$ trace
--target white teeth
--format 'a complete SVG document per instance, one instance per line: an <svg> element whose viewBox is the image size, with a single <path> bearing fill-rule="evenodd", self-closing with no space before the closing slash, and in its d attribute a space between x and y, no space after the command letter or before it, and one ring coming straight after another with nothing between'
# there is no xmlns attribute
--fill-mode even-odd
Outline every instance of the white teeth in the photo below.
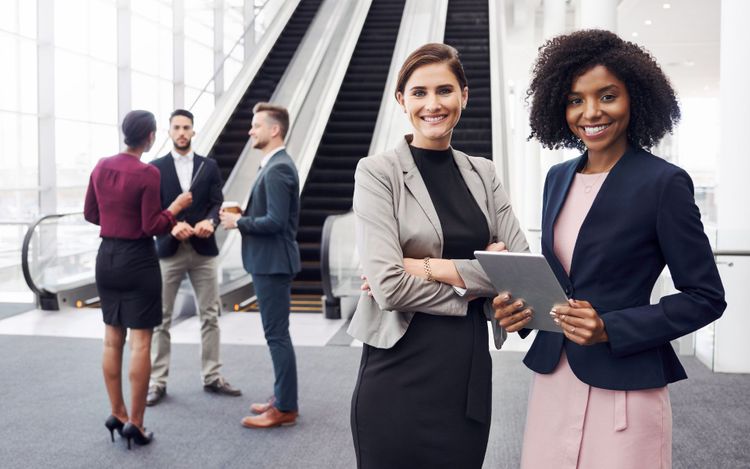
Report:
<svg viewBox="0 0 750 469"><path fill-rule="evenodd" d="M446 118L444 117L446 116L423 116L422 119L429 123L433 123L441 121Z"/></svg>
<svg viewBox="0 0 750 469"><path fill-rule="evenodd" d="M607 125L593 126L584 126L584 131L586 135L592 135L596 134L600 132L609 126L611 124L605 124Z"/></svg>

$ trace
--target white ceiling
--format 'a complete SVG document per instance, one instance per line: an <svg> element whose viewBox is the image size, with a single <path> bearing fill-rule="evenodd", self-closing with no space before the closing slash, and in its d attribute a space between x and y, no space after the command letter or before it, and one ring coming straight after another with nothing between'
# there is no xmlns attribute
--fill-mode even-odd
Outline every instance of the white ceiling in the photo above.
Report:
<svg viewBox="0 0 750 469"><path fill-rule="evenodd" d="M618 8L618 34L625 39L642 45L652 53L672 82L681 99L696 97L718 97L719 79L720 8L721 0L620 0ZM577 27L575 10L580 3L576 0L506 0L506 53L510 63L508 78L523 83L539 47L542 43L543 15L543 1L565 1L567 5L566 30L573 30ZM662 7L666 3L670 4L669 10ZM647 19L652 24L646 25Z"/></svg>
<svg viewBox="0 0 750 469"><path fill-rule="evenodd" d="M719 85L720 20L720 0L622 0L618 9L618 33L625 39L641 44L653 54L671 80L681 98L709 96L717 98ZM664 3L671 5L668 9L663 8ZM646 20L651 20L651 25L645 25Z"/></svg>

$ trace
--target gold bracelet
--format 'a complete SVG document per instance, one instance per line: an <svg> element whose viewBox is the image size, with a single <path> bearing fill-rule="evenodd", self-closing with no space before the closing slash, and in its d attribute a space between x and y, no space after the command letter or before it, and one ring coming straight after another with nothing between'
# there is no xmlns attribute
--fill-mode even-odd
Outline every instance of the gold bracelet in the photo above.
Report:
<svg viewBox="0 0 750 469"><path fill-rule="evenodd" d="M435 280L432 274L430 263L430 259L431 258L427 257L423 259L424 270L426 274L426 280L430 282L434 282Z"/></svg>

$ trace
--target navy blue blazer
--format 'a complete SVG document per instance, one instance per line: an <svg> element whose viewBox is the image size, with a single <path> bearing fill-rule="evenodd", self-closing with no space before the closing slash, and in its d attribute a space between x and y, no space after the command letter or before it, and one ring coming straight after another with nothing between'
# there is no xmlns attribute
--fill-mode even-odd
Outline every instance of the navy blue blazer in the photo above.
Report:
<svg viewBox="0 0 750 469"><path fill-rule="evenodd" d="M544 187L542 229L542 252L569 298L589 301L604 321L610 342L587 346L580 346L564 338L564 334L540 331L523 362L537 373L551 373L557 365L564 347L571 369L580 380L595 387L616 390L631 390L661 387L687 377L669 341L696 330L719 318L726 307L723 288L709 242L704 232L694 197L692 180L684 170L641 149L629 148L609 173L581 227L575 246L568 276L553 251L553 228L576 172L585 167L587 155L553 166L548 173ZM666 263L679 293L664 297L656 304L650 304L650 294Z"/></svg>
<svg viewBox="0 0 750 469"><path fill-rule="evenodd" d="M251 274L295 274L301 270L299 247L296 240L300 212L298 174L294 163L287 152L283 150L273 156L259 173L253 186L246 211L236 224L242 236L242 255L244 268Z"/></svg>
<svg viewBox="0 0 750 469"><path fill-rule="evenodd" d="M223 199L221 175L217 164L214 160L195 154L193 162L193 184L192 189L193 201L190 207L178 214L177 219L188 222L192 226L203 220L212 219L217 227L219 222L219 212ZM159 169L161 177L161 200L162 208L166 209L182 191L176 171L173 158L171 153L150 162ZM168 233L164 235L156 237L157 254L161 258L171 257L176 253L180 242ZM217 256L219 251L213 234L209 238L189 237L190 242L197 253L207 256ZM200 174L194 177L203 163Z"/></svg>

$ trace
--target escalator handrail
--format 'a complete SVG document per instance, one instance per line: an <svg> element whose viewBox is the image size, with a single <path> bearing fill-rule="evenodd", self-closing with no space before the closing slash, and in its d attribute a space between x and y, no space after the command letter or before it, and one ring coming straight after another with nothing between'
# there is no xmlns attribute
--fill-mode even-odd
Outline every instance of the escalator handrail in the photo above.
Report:
<svg viewBox="0 0 750 469"><path fill-rule="evenodd" d="M39 225L46 220L64 217L74 215L83 215L83 212L72 212L68 213L44 215L37 218L34 222L29 225L22 244L21 258L23 275L28 287L30 288L33 293L39 297L53 295L54 293L48 291L43 288L39 287L35 284L31 275L28 259L28 253L33 235Z"/></svg>
<svg viewBox="0 0 750 469"><path fill-rule="evenodd" d="M336 219L346 216L352 213L351 210L343 214L329 215L325 220L322 229L321 235L320 258L321 282L323 293L328 300L335 298L332 287L329 258L331 233Z"/></svg>

